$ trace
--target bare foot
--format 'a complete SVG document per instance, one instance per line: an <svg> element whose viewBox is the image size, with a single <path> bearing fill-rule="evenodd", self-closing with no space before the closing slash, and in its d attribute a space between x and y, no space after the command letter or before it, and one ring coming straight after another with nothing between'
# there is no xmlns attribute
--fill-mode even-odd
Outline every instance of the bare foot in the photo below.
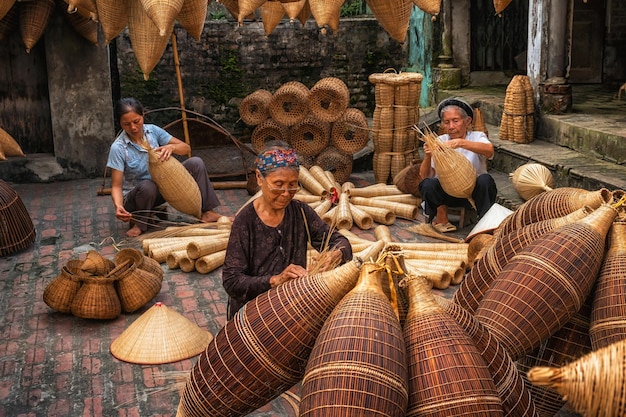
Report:
<svg viewBox="0 0 626 417"><path fill-rule="evenodd" d="M219 214L214 212L214 211L208 210L210 211L207 211L202 214L201 221L207 223L215 222L222 216Z"/></svg>
<svg viewBox="0 0 626 417"><path fill-rule="evenodd" d="M136 225L135 225L126 232L126 235L129 237L135 237L139 236L142 232L140 228Z"/></svg>

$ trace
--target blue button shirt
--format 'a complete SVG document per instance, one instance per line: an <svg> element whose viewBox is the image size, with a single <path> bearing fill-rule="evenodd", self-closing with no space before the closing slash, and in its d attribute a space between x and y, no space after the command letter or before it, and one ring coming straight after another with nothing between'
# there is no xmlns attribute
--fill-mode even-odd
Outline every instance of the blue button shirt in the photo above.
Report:
<svg viewBox="0 0 626 417"><path fill-rule="evenodd" d="M140 182L147 179L151 179L148 167L148 151L132 141L124 130L115 140L111 146L106 167L123 172L123 192L124 196ZM172 135L163 129L155 125L149 124L143 124L144 136L150 145L151 149L166 145L170 142Z"/></svg>

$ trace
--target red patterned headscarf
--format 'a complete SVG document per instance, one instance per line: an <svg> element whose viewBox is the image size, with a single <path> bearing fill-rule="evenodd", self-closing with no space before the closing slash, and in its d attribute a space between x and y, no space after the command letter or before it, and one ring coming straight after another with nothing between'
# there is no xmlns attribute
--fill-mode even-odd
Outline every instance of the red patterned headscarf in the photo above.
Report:
<svg viewBox="0 0 626 417"><path fill-rule="evenodd" d="M292 168L299 169L299 163L297 153L292 149L270 149L258 155L256 159L256 164L257 168L262 175L280 168Z"/></svg>

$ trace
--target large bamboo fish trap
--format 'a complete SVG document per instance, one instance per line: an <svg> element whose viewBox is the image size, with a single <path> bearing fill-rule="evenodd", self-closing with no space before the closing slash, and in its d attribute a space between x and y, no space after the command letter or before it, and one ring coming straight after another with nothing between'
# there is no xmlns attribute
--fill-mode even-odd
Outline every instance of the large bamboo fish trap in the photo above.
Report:
<svg viewBox="0 0 626 417"><path fill-rule="evenodd" d="M500 128L499 137L503 139L513 141L519 143L531 143L534 139L534 96L530 82L527 76L521 75L515 75L507 87L504 103L504 108Z"/></svg>
<svg viewBox="0 0 626 417"><path fill-rule="evenodd" d="M561 187L540 194L523 203L509 216L505 219L496 231L496 236L503 236L515 229L519 228L531 223L543 220L564 216L586 206L592 209L596 209L602 205L610 202L612 198L611 192L605 188L593 191L578 188L568 187Z"/></svg>
<svg viewBox="0 0 626 417"><path fill-rule="evenodd" d="M201 36L206 18L209 0L185 0L180 11L176 17L176 19L181 25L195 40L200 41Z"/></svg>
<svg viewBox="0 0 626 417"><path fill-rule="evenodd" d="M442 297L436 297L437 303L452 317L456 320L472 339L486 363L494 381L498 394L502 401L503 412L507 416L530 417L538 415L532 395L516 365L512 360L504 348L471 313L454 303Z"/></svg>
<svg viewBox="0 0 626 417"><path fill-rule="evenodd" d="M82 275L80 279L82 284L73 298L70 308L73 315L81 318L107 320L116 318L122 313L120 301L114 286L115 277L93 276Z"/></svg>
<svg viewBox="0 0 626 417"><path fill-rule="evenodd" d="M269 118L257 125L253 131L251 137L251 144L254 151L258 154L265 148L267 143L273 141L288 141L289 128L283 124L280 123L272 118Z"/></svg>
<svg viewBox="0 0 626 417"><path fill-rule="evenodd" d="M245 97L239 105L239 113L242 120L248 125L255 126L261 123L270 117L269 112L269 104L272 98L272 94L270 91L263 89L258 89Z"/></svg>
<svg viewBox="0 0 626 417"><path fill-rule="evenodd" d="M36 236L36 232L30 216L23 202L17 193L7 182L0 180L0 256L5 256L27 248L34 243Z"/></svg>
<svg viewBox="0 0 626 417"><path fill-rule="evenodd" d="M518 194L526 201L545 191L551 191L554 187L554 179L552 173L545 166L538 163L527 163L517 168L510 176L511 181Z"/></svg>
<svg viewBox="0 0 626 417"><path fill-rule="evenodd" d="M626 341L622 340L590 353L575 361L560 367L536 367L531 369L528 374L529 380L535 385L551 387L565 397L575 410L585 416L592 417L602 417L621 416L626 414L625 374L622 370L626 368Z"/></svg>
<svg viewBox="0 0 626 417"><path fill-rule="evenodd" d="M358 283L339 303L325 322L310 355L302 382L299 416L355 415L405 416L408 394L405 345L400 324L397 317L381 287L383 268L375 263L364 263Z"/></svg>
<svg viewBox="0 0 626 417"><path fill-rule="evenodd" d="M119 0L96 0L98 15L105 41L105 44L109 45L109 42L120 34L128 24L128 7L119 7Z"/></svg>
<svg viewBox="0 0 626 417"><path fill-rule="evenodd" d="M162 38L169 34L168 29L172 28L175 20L181 10L185 0L140 0L147 14L157 27L159 30L159 34Z"/></svg>
<svg viewBox="0 0 626 417"><path fill-rule="evenodd" d="M165 161L161 161L157 152L148 149L149 164L148 166L151 177L156 184L162 196L172 207L181 212L195 217L200 218L202 214L201 209L202 203L202 199L199 188L193 177L186 169L174 156Z"/></svg>
<svg viewBox="0 0 626 417"><path fill-rule="evenodd" d="M134 248L123 248L114 255L113 261L116 265L120 265L128 260L131 263L135 264L139 268L156 276L162 281L163 279L164 273L163 269L159 263L153 259L145 255L140 251Z"/></svg>
<svg viewBox="0 0 626 417"><path fill-rule="evenodd" d="M476 311L475 315L503 344L511 356L515 360L531 351L565 324L580 308L589 295L597 277L604 255L605 241L608 230L617 214L616 209L605 204L589 215L575 223L563 226L540 237L515 256L503 269L482 298Z"/></svg>
<svg viewBox="0 0 626 417"><path fill-rule="evenodd" d="M407 33L409 25L409 21L413 5L411 1L397 0L367 0L367 4L379 23L392 38L401 43L404 43Z"/></svg>
<svg viewBox="0 0 626 417"><path fill-rule="evenodd" d="M280 2L276 0L271 0L269 1L264 1L259 8L265 34L269 36L278 25L284 16L285 15L285 11Z"/></svg>
<svg viewBox="0 0 626 417"><path fill-rule="evenodd" d="M552 219L536 222L515 230L495 240L493 244L472 267L453 296L454 301L472 313L476 311L482 297L503 269L514 257L518 253L544 234L562 226L573 223L583 218L593 212L590 208L584 207L568 215Z"/></svg>
<svg viewBox="0 0 626 417"><path fill-rule="evenodd" d="M341 7L345 0L308 0L310 11L318 26L323 29L322 33L324 33L325 27L326 25L332 30L337 32L338 29L341 11Z"/></svg>
<svg viewBox="0 0 626 417"><path fill-rule="evenodd" d="M335 77L325 77L316 82L314 86L310 89L309 100L309 111L318 119L325 122L335 122L341 117L348 107L350 98L348 88L344 81Z"/></svg>
<svg viewBox="0 0 626 417"><path fill-rule="evenodd" d="M626 220L615 220L609 232L608 248L604 258L603 264L598 276L592 305L590 335L593 348L597 349L605 347L613 343L626 338Z"/></svg>
<svg viewBox="0 0 626 417"><path fill-rule="evenodd" d="M262 294L246 304L218 333L198 359L190 373L179 404L177 416L181 417L200 416L243 416L260 407L290 388L302 378L307 360L322 326L337 304L355 284L358 278L361 264L360 260L353 260L333 270L289 281ZM382 243L371 248L371 256L377 256L382 249Z"/></svg>
<svg viewBox="0 0 626 417"><path fill-rule="evenodd" d="M283 84L275 91L269 104L269 112L272 119L281 124L287 126L291 126L302 120L309 112L309 100L310 90L302 83L298 81L290 81Z"/></svg>
<svg viewBox="0 0 626 417"><path fill-rule="evenodd" d="M123 311L131 313L138 310L144 306L160 292L162 285L162 277L140 268L128 259L117 266L110 276L115 278L115 286Z"/></svg>
<svg viewBox="0 0 626 417"><path fill-rule="evenodd" d="M369 128L367 120L364 114L361 110L354 108L348 108L337 121L334 122L332 126L331 139L333 146L345 154L354 154L365 148L369 140Z"/></svg>
<svg viewBox="0 0 626 417"><path fill-rule="evenodd" d="M409 404L406 416L457 416L461 415L484 416L503 416L501 400L497 392L493 378L486 363L472 339L467 333L437 302L426 279L418 276L408 276L404 284L408 287L409 301L409 309L404 327L404 331L409 371Z"/></svg>
<svg viewBox="0 0 626 417"><path fill-rule="evenodd" d="M42 0L40 1L30 1L21 3L19 9L19 26L21 37L28 53L44 34L55 7L54 0Z"/></svg>
<svg viewBox="0 0 626 417"><path fill-rule="evenodd" d="M298 155L309 156L318 156L323 150L327 148L330 141L330 124L317 118L313 114L309 114L302 120L291 127L289 135L289 143L296 151Z"/></svg>

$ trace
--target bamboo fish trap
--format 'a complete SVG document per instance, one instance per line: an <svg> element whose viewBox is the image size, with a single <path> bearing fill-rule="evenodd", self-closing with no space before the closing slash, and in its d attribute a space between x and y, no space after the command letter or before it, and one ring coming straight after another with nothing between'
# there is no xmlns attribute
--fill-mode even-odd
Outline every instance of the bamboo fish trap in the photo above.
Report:
<svg viewBox="0 0 626 417"><path fill-rule="evenodd" d="M409 371L409 403L406 416L498 416L503 416L501 400L497 392L493 378L486 363L474 342L467 333L437 302L426 279L418 276L408 276L404 283L407 287L409 296L409 309L404 327L404 333Z"/></svg>
<svg viewBox="0 0 626 417"><path fill-rule="evenodd" d="M150 149L148 150L149 162L149 167L150 174L153 180L157 185L162 196L173 208L187 214L200 218L201 214L202 199L199 188L193 177L175 157L171 157L165 161L161 161L157 152Z"/></svg>
<svg viewBox="0 0 626 417"><path fill-rule="evenodd" d="M444 145L436 136L433 132L428 132L424 133L420 132L424 141L431 150L432 158L436 172L442 187L446 193L454 197L468 199L475 209L475 204L472 198L472 194L476 183L476 171L473 165L461 154L455 150Z"/></svg>
<svg viewBox="0 0 626 417"><path fill-rule="evenodd" d="M0 257L5 256L24 249L32 245L36 237L36 231L30 216L23 202L15 190L6 182L0 179Z"/></svg>
<svg viewBox="0 0 626 417"><path fill-rule="evenodd" d="M71 305L72 301L82 284L81 277L84 273L81 268L82 261L78 259L71 259L62 268L60 273L50 282L46 286L43 293L43 301L51 308L62 313L71 313Z"/></svg>
<svg viewBox="0 0 626 417"><path fill-rule="evenodd" d="M482 297L502 270L514 257L518 253L544 234L562 226L573 223L588 215L593 211L588 207L584 207L570 214L565 216L532 223L509 233L496 239L494 243L472 267L453 297L455 302L471 312L475 312Z"/></svg>
<svg viewBox="0 0 626 417"><path fill-rule="evenodd" d="M510 177L514 187L517 192L524 200L528 200L537 195L543 192L552 190L554 186L554 179L551 172L543 165L536 163L528 163L519 167L512 173Z"/></svg>
<svg viewBox="0 0 626 417"><path fill-rule="evenodd" d="M580 308L591 292L600 268L604 254L605 242L608 230L617 214L616 209L605 204L589 215L575 223L563 226L540 237L515 256L504 268L493 282L481 300L475 314L479 321L489 328L504 346L514 360L531 351L565 324Z"/></svg>
<svg viewBox="0 0 626 417"><path fill-rule="evenodd" d="M381 286L383 268L378 264L370 262L363 265L357 284L339 303L325 322L316 340L303 376L299 416L353 415L392 416L401 417L405 415L408 397L406 353L401 326Z"/></svg>
<svg viewBox="0 0 626 417"><path fill-rule="evenodd" d="M136 311L145 305L151 300L160 292L162 284L162 278L145 270L140 268L129 260L127 260L120 264L108 275L115 280L115 286L123 311L130 313Z"/></svg>
<svg viewBox="0 0 626 417"><path fill-rule="evenodd" d="M258 89L247 96L243 99L239 107L239 113L241 118L247 125L256 126L269 118L269 104L272 98L272 94L270 91L263 89Z"/></svg>
<svg viewBox="0 0 626 417"><path fill-rule="evenodd" d="M262 294L246 304L218 333L198 359L191 371L180 400L177 416L181 417L210 416L243 416L260 407L290 388L302 378L307 360L322 326L337 304L355 284L358 278L361 265L360 260L355 259L333 270L289 281ZM377 256L383 248L383 242L371 248L368 256Z"/></svg>
<svg viewBox="0 0 626 417"><path fill-rule="evenodd" d="M528 373L528 378L533 384L552 388L564 396L576 411L587 417L606 417L621 416L626 414L626 392L624 388L626 383L624 379L626 375L623 371L626 367L626 340L622 340L590 353L583 357L571 363L561 367L534 367Z"/></svg>

